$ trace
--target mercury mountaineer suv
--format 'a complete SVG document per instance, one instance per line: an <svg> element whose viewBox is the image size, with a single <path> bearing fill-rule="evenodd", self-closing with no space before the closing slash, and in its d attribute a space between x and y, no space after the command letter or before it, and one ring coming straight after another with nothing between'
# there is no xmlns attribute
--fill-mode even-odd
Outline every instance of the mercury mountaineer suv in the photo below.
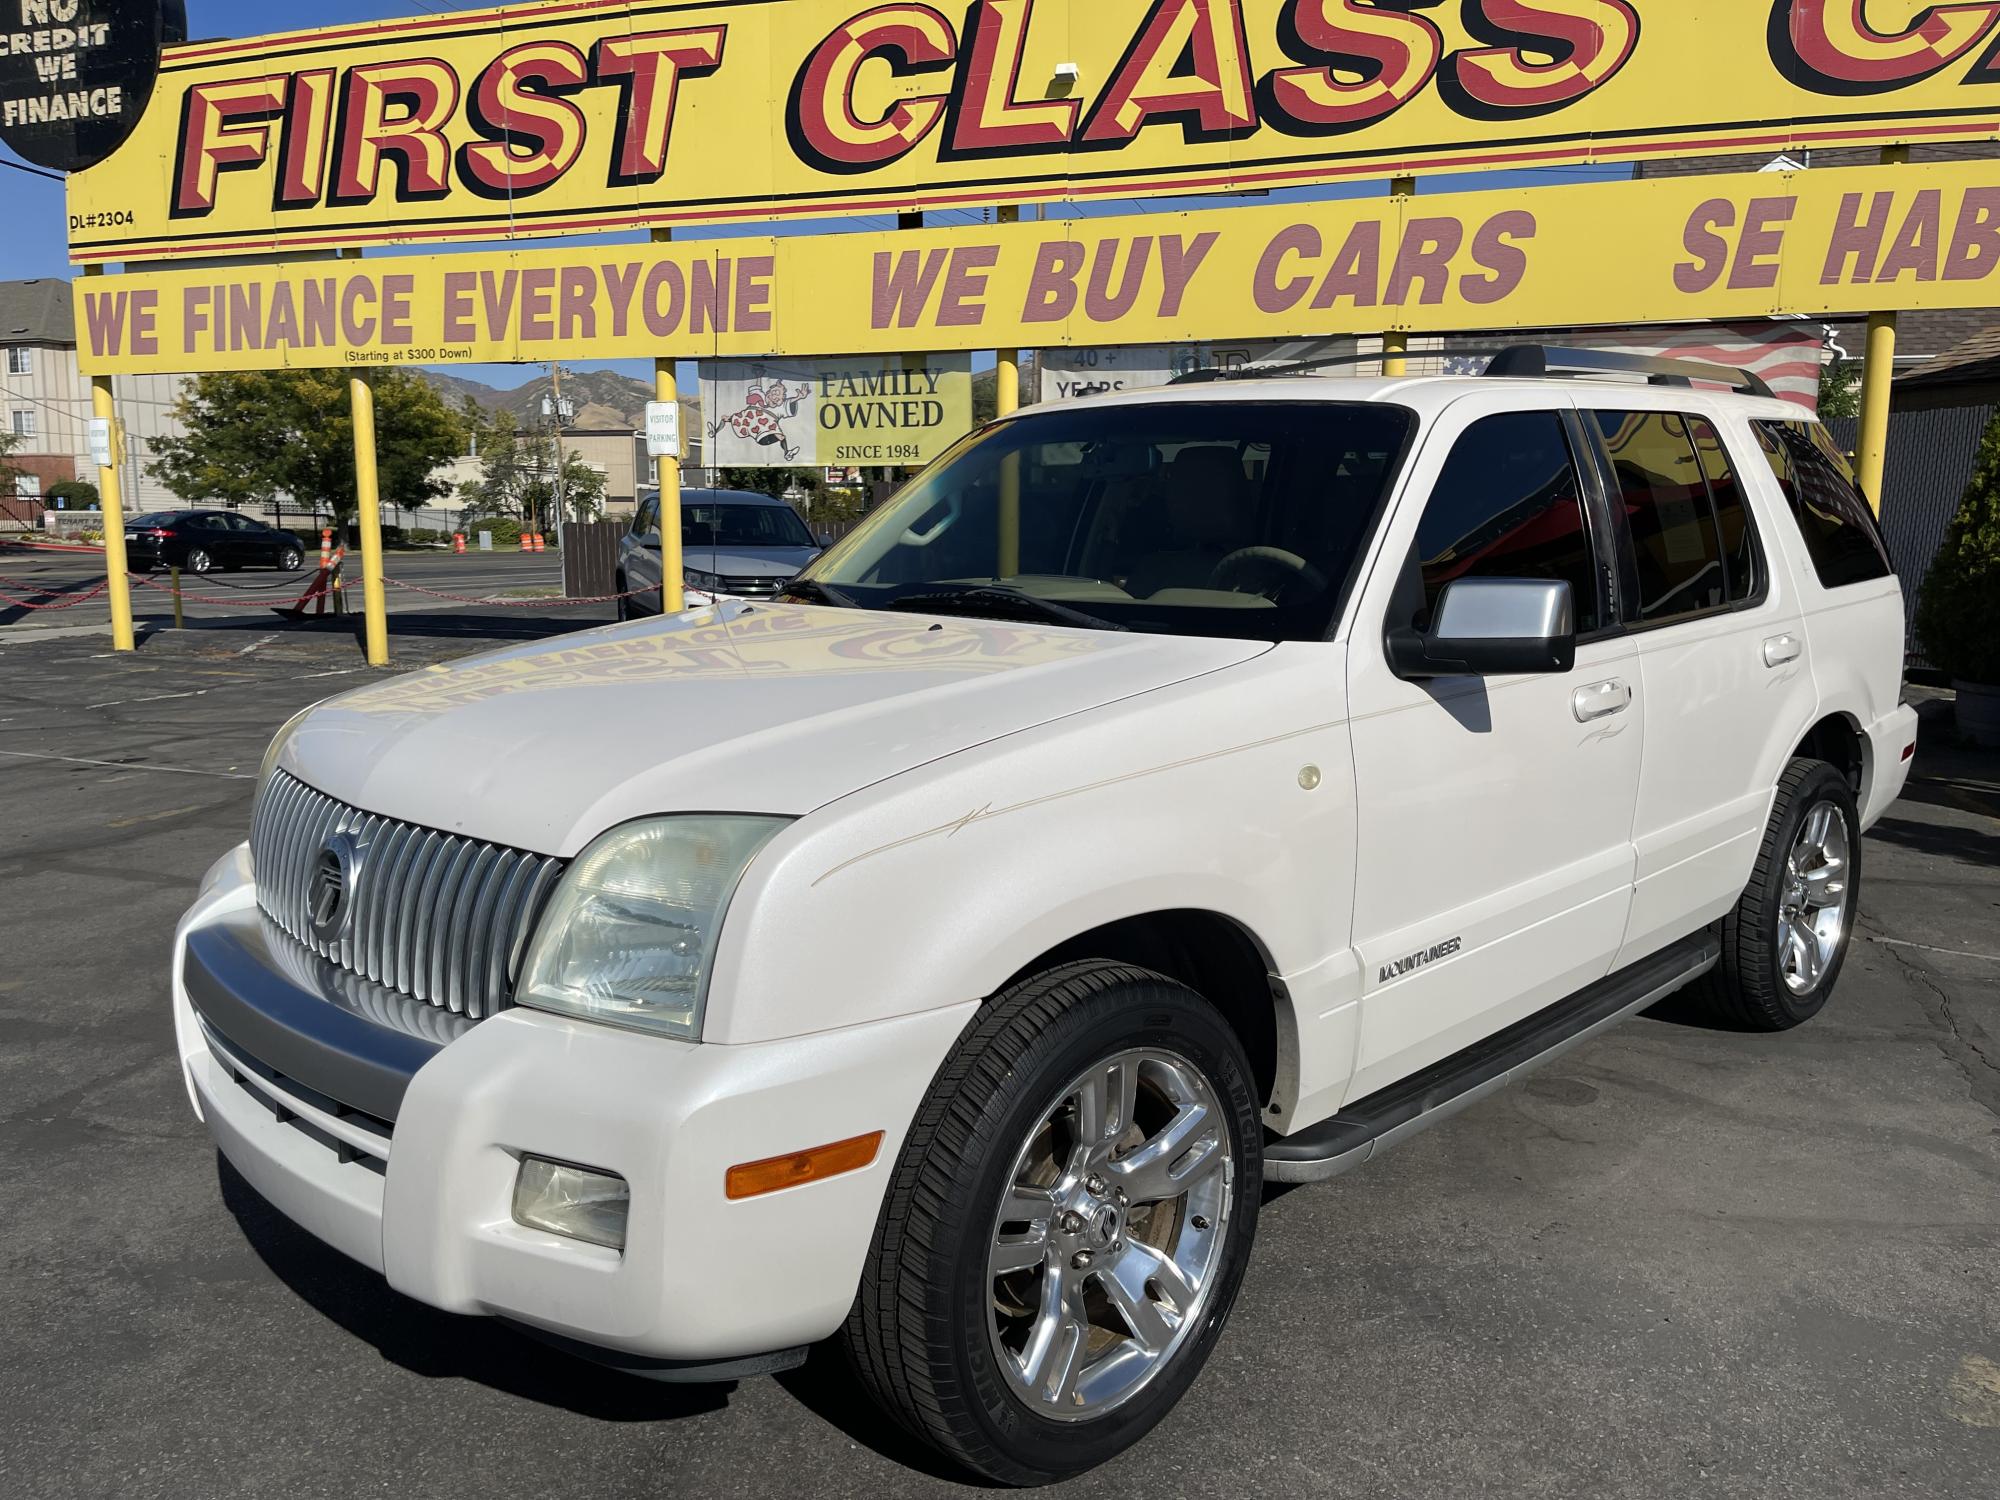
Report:
<svg viewBox="0 0 2000 1500"><path fill-rule="evenodd" d="M1188 1392L1224 1327L1251 1252L1264 1185L1329 1179L1682 986L1733 1026L1782 1031L1828 1003L1854 928L1864 833L1904 787L1916 721L1901 699L1904 605L1872 516L1820 425L1737 372L1518 347L1478 379L1230 379L1032 410L980 428L771 601L737 601L429 668L336 697L285 724L264 761L248 840L210 870L175 939L173 1010L190 1099L241 1176L300 1225L431 1307L504 1319L565 1349L658 1379L719 1380L790 1367L819 1341L843 1342L863 1385L910 1430L979 1475L1027 1485L1086 1470L1134 1443ZM572 768L523 797L520 765Z"/></svg>

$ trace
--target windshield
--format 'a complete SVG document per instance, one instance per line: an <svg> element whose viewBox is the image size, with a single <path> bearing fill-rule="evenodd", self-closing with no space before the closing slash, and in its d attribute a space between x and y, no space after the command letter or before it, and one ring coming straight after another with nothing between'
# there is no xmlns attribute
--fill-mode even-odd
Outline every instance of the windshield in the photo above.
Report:
<svg viewBox="0 0 2000 1500"><path fill-rule="evenodd" d="M1416 422L1408 409L1380 404L1226 402L1065 409L1029 414L988 427L968 438L806 571L805 580L861 607L922 609L953 603L953 612L1020 618L1039 604L1103 625L1138 631L1267 640L1324 639ZM1043 606L1039 618L1063 618Z"/></svg>
<svg viewBox="0 0 2000 1500"><path fill-rule="evenodd" d="M789 505L698 504L683 506L683 546L690 548L758 548L762 547L809 548L817 546L806 525Z"/></svg>

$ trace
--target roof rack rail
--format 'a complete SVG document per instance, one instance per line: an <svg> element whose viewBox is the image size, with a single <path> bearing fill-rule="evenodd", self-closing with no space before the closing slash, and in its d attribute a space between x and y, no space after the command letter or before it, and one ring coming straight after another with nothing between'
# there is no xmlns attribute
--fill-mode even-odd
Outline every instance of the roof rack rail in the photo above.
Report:
<svg viewBox="0 0 2000 1500"><path fill-rule="evenodd" d="M1700 362L1562 346L1515 344L1416 352L1406 357L1449 356L1453 358L1488 357L1487 378L1549 378L1606 374L1644 375L1652 385L1689 387L1697 381L1722 385L1749 395L1774 398L1775 394L1762 378L1749 370ZM1327 356L1283 365L1253 366L1240 369L1205 368L1184 372L1169 383L1176 386L1254 379L1279 379L1342 366L1379 363L1385 356L1379 352Z"/></svg>
<svg viewBox="0 0 2000 1500"><path fill-rule="evenodd" d="M1652 385L1687 387L1698 381L1724 386L1754 396L1773 398L1775 394L1760 375L1745 369L1704 362L1572 347L1521 344L1502 349L1492 360L1485 374L1491 378L1544 378L1560 376L1609 374L1644 375Z"/></svg>

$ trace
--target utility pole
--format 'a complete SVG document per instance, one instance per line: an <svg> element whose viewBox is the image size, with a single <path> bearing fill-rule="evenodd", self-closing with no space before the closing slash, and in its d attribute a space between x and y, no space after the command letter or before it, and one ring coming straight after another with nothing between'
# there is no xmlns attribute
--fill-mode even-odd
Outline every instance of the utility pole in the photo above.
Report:
<svg viewBox="0 0 2000 1500"><path fill-rule="evenodd" d="M555 476L553 486L556 511L556 526L559 552L563 549L566 520L566 485L564 452L562 444L562 429L566 414L562 394L562 367L559 361L552 363L553 407L553 448L555 459Z"/></svg>

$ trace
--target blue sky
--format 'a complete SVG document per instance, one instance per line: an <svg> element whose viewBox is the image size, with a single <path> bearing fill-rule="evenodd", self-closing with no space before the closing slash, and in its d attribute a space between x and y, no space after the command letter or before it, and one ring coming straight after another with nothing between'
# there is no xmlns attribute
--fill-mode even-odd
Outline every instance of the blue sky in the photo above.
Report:
<svg viewBox="0 0 2000 1500"><path fill-rule="evenodd" d="M6 208L7 229L0 237L0 280L71 276L66 253L64 202L62 184L7 167L17 160L0 147L0 204ZM249 36L266 31L348 23L473 7L439 0L301 0L280 8L264 0L188 0L190 36L196 38ZM1628 177L1630 167L1555 168L1544 172L1508 172L1425 179L1419 190L1433 192ZM1178 200L1118 201L1052 209L1050 215L1136 213L1170 201L1174 207L1226 206L1243 200L1186 198ZM1280 191L1259 202L1377 196L1387 192L1386 182L1344 184L1335 188ZM535 378L539 367L454 367L452 373L508 388ZM775 232L789 234L878 230L890 226L890 220L859 218L818 223L775 225ZM727 237L774 232L774 226L750 224L687 232L683 237ZM650 367L635 361L578 362L573 369L611 368L650 379ZM952 222L969 216L962 212L933 222ZM683 370L684 381L692 377L692 367Z"/></svg>

